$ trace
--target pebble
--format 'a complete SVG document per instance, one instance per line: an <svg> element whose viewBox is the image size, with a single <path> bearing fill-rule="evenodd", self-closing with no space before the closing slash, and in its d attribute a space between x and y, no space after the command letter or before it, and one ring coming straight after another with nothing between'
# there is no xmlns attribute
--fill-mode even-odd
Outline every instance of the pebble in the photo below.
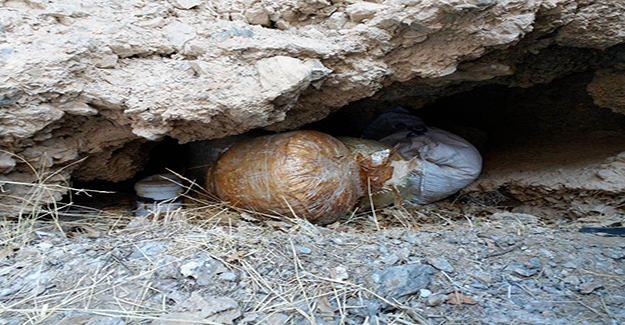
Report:
<svg viewBox="0 0 625 325"><path fill-rule="evenodd" d="M224 272L226 273L222 273L218 276L219 278L219 279L232 282L237 280L237 275L233 272Z"/></svg>
<svg viewBox="0 0 625 325"><path fill-rule="evenodd" d="M388 255L381 259L381 261L383 264L392 265L396 264L400 259L397 255L393 254L389 255Z"/></svg>
<svg viewBox="0 0 625 325"><path fill-rule="evenodd" d="M377 283L377 293L384 297L393 298L399 298L416 293L421 289L426 288L432 280L435 269L428 265L418 264L413 265L407 265L391 267L386 269L379 273L376 273L374 279Z"/></svg>
<svg viewBox="0 0 625 325"><path fill-rule="evenodd" d="M572 269L576 269L578 268L576 264L571 261L569 261L565 263L564 262L563 267Z"/></svg>
<svg viewBox="0 0 625 325"><path fill-rule="evenodd" d="M550 259L551 259L555 258L555 254L551 251L544 249L540 249L539 252L540 253Z"/></svg>
<svg viewBox="0 0 625 325"><path fill-rule="evenodd" d="M621 250L612 249L608 249L604 251L603 250L603 255L604 255L613 259L616 260L624 259L625 257L625 250L621 249Z"/></svg>
<svg viewBox="0 0 625 325"><path fill-rule="evenodd" d="M580 285L581 281L579 278L579 277L571 275L572 276L568 276L562 280L565 283L570 284L574 286Z"/></svg>
<svg viewBox="0 0 625 325"><path fill-rule="evenodd" d="M434 307L442 304L448 300L448 296L444 294L436 294L429 296L426 301L426 304L431 307Z"/></svg>
<svg viewBox="0 0 625 325"><path fill-rule="evenodd" d="M580 285L579 288L580 293L585 294L589 294L598 289L604 286L600 283L595 281L590 281L592 282L587 282Z"/></svg>
<svg viewBox="0 0 625 325"><path fill-rule="evenodd" d="M421 289L419 292L419 296L422 298L426 298L432 295L432 292L429 290L425 289Z"/></svg>
<svg viewBox="0 0 625 325"><path fill-rule="evenodd" d="M535 257L532 257L526 264L527 267L532 268L539 268L540 266L540 262L539 258Z"/></svg>
<svg viewBox="0 0 625 325"><path fill-rule="evenodd" d="M41 242L41 243L34 245L40 249L45 250L47 250L54 246L50 243L46 242Z"/></svg>
<svg viewBox="0 0 625 325"><path fill-rule="evenodd" d="M478 280L483 283L487 284L492 282L492 277L487 273L482 271L478 271L474 273L473 272L472 277Z"/></svg>
<svg viewBox="0 0 625 325"><path fill-rule="evenodd" d="M453 266L445 259L436 257L428 257L427 261L430 265L439 270L447 272L454 272L455 270Z"/></svg>
<svg viewBox="0 0 625 325"><path fill-rule="evenodd" d="M512 272L518 275L525 277L529 277L534 275L538 273L538 269L528 268L526 267L517 262L512 262L508 267Z"/></svg>
<svg viewBox="0 0 625 325"><path fill-rule="evenodd" d="M410 257L410 250L406 248L400 248L402 249L398 249L395 253L400 259L404 259L408 258L409 255Z"/></svg>
<svg viewBox="0 0 625 325"><path fill-rule="evenodd" d="M312 253L312 250L309 248L305 246L295 245L295 249L298 253L307 255Z"/></svg>
<svg viewBox="0 0 625 325"><path fill-rule="evenodd" d="M286 314L276 313L266 318L264 322L268 325L281 325L286 324L289 318Z"/></svg>
<svg viewBox="0 0 625 325"><path fill-rule="evenodd" d="M198 284L203 285L210 285L213 281L213 277L216 272L218 268L216 263L212 258L204 256L200 256L200 257L182 264L180 268L180 272L184 277L192 278L196 280Z"/></svg>
<svg viewBox="0 0 625 325"><path fill-rule="evenodd" d="M422 241L421 240L418 236L414 234L410 234L403 237L403 240L411 244L418 245L422 245Z"/></svg>
<svg viewBox="0 0 625 325"><path fill-rule="evenodd" d="M129 257L135 259L145 259L146 256L149 257L155 256L165 251L166 247L163 243L157 242L149 242L138 246L135 250Z"/></svg>

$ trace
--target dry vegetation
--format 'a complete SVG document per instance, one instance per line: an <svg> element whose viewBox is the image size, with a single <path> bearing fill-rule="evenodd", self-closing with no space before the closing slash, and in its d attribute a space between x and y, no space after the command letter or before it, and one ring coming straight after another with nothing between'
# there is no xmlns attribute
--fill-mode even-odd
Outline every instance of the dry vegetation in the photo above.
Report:
<svg viewBox="0 0 625 325"><path fill-rule="evenodd" d="M566 230L576 227L575 222L556 226L529 215L507 213L491 215L499 209L482 202L461 205L453 201L430 207L392 208L375 211L355 211L348 217L327 227L318 227L300 219L258 214L211 201L194 187L187 187L185 208L146 218L134 218L125 207L96 210L71 203L42 205L36 203L56 190L45 185L45 176L26 199L21 217L3 219L0 228L0 324L62 323L66 324L141 323L170 324L175 320L193 323L244 323L292 324L361 323L424 324L466 322L479 323L517 321L530 317L535 321L619 322L623 320L623 295L623 239L576 234ZM452 269L439 268L427 289L444 298L441 304L430 303L424 293L396 298L378 294L375 274L394 266L433 263L431 258L444 258ZM528 311L522 306L533 303L550 305L547 311ZM559 269L572 257L582 262L562 274ZM582 282L558 285L547 281L560 281L570 275ZM73 190L73 195L104 195L82 190ZM540 258L540 265L535 270L530 265L531 257ZM608 264L602 255L616 254Z"/></svg>

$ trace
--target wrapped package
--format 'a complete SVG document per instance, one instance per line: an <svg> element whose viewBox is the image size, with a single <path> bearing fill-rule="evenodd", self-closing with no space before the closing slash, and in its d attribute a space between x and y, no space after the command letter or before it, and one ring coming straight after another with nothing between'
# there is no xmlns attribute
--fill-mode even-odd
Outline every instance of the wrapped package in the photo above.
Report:
<svg viewBox="0 0 625 325"><path fill-rule="evenodd" d="M361 181L364 187L365 194L360 203L361 208L368 208L372 205L369 199L369 191L374 207L379 208L394 204L401 204L402 198L407 189L408 177L415 173L419 173L419 165L416 159L408 160L396 150L392 147L379 141L349 137L339 137L338 139L344 143L354 156L360 167L360 173Z"/></svg>
<svg viewBox="0 0 625 325"><path fill-rule="evenodd" d="M365 136L372 137L397 149L404 157L419 159L421 173L411 175L408 179L408 192L407 200L419 204L426 204L441 200L455 193L472 183L480 174L482 167L482 159L480 154L474 146L461 137L441 129L426 126L421 120L402 108L396 108L379 116L368 128Z"/></svg>
<svg viewBox="0 0 625 325"><path fill-rule="evenodd" d="M313 131L294 131L246 140L236 144L221 156L214 168L209 172L207 186L221 199L235 206L266 213L305 218L313 223L324 224L332 223L352 210L363 193L358 165L347 148L337 139L324 133Z"/></svg>

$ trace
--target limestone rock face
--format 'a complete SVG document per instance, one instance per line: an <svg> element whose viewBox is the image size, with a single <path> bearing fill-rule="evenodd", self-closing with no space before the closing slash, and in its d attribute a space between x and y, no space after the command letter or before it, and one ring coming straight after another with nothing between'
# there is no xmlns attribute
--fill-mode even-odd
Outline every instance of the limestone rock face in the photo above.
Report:
<svg viewBox="0 0 625 325"><path fill-rule="evenodd" d="M418 82L443 90L450 84L481 81L526 71L510 58L539 53L550 46L607 50L625 42L625 3L611 0L511 0L382 0L378 1L278 0L172 0L84 1L0 0L0 183L4 191L0 200L4 206L19 203L36 188L26 183L37 182L56 186L36 202L51 202L67 189L60 185L73 179L118 181L132 177L143 166L150 142L170 136L182 143L242 133L252 129L290 130L323 117L349 103L375 94L388 85ZM608 89L622 80L623 74L598 75L590 89L598 103L620 103ZM561 70L554 69L553 78L574 71L564 59ZM522 83L549 82L529 78Z"/></svg>

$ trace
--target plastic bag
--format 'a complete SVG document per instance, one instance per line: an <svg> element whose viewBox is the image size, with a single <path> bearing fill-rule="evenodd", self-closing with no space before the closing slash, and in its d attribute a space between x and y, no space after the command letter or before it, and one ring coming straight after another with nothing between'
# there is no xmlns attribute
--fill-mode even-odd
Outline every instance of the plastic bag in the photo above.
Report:
<svg viewBox="0 0 625 325"><path fill-rule="evenodd" d="M368 129L368 136L383 136L379 141L395 147L402 155L408 158L417 158L420 162L421 174L413 174L408 177L409 194L406 198L410 201L421 204L431 203L445 198L457 192L471 183L479 176L482 166L482 160L481 156L475 147L461 137L440 129L426 126L421 120L399 107L383 114L375 120Z"/></svg>
<svg viewBox="0 0 625 325"><path fill-rule="evenodd" d="M251 209L259 212L302 217L314 223L325 224L332 223L345 214L349 213L363 194L358 165L347 148L337 139L321 132L311 131L294 131L284 133L260 137L239 142L222 155L209 174L207 187L211 188L219 198L235 206Z"/></svg>
<svg viewBox="0 0 625 325"><path fill-rule="evenodd" d="M413 173L418 173L419 168L417 160L409 160L405 158L392 147L378 141L366 139L361 139L350 137L338 137L339 140L344 143L354 156L360 167L360 173L361 181L364 187L365 194L360 203L361 208L371 208L371 203L368 196L371 192L371 200L376 208L384 207L394 203L400 205L402 200L402 197L407 188L407 176Z"/></svg>

